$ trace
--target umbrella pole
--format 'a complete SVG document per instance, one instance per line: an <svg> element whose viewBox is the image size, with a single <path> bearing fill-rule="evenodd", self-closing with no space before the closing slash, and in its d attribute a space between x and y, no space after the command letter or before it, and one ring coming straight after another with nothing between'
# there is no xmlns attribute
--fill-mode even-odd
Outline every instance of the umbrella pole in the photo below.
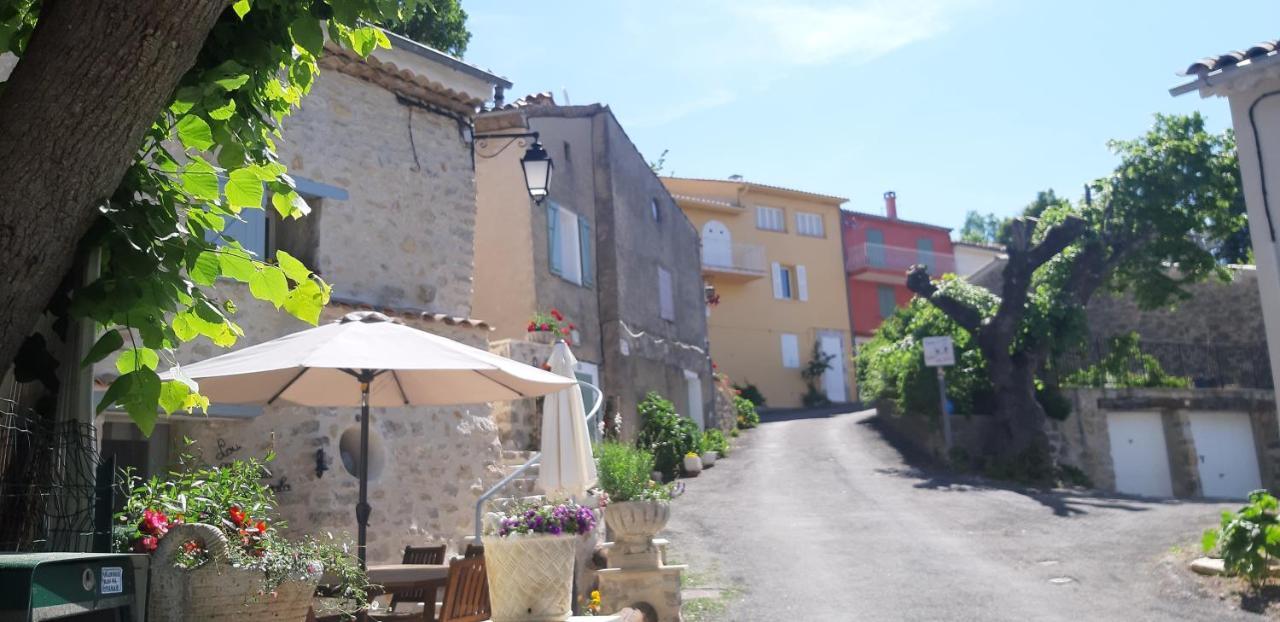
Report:
<svg viewBox="0 0 1280 622"><path fill-rule="evenodd" d="M362 370L357 377L361 384L361 421L360 454L358 467L359 483L359 499L356 508L356 513L358 524L358 555L362 570L366 568L367 560L366 542L367 538L367 528L371 511L371 507L368 502L368 458L369 436L369 400L370 384L374 375L368 370Z"/></svg>

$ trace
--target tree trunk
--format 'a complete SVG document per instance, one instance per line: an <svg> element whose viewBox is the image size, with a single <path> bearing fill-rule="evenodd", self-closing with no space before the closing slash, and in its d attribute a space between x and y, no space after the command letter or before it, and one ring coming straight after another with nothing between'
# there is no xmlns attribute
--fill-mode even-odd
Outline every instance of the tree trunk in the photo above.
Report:
<svg viewBox="0 0 1280 622"><path fill-rule="evenodd" d="M97 206L118 187L146 132L169 99L182 75L188 70L228 0L45 0L36 29L0 96L0 167L0 248L6 257L0 263L0 369L7 368L73 261L75 247L97 216Z"/></svg>

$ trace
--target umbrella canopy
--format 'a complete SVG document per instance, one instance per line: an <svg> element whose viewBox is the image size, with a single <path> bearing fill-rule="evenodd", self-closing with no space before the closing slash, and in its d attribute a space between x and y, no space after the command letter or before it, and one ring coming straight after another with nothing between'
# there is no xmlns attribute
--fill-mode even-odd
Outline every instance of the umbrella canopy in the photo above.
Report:
<svg viewBox="0 0 1280 622"><path fill-rule="evenodd" d="M541 439L541 460L538 484L549 498L582 497L597 481L597 474L581 390L573 387L548 395L544 400ZM549 360L552 373L569 378L575 378L574 371L577 361L565 342L560 340L554 347Z"/></svg>
<svg viewBox="0 0 1280 622"><path fill-rule="evenodd" d="M361 435L359 463L358 550L362 564L366 557L366 534L370 508L367 497L369 407L479 403L545 395L577 384L571 375L567 378L429 333L408 327L377 312L350 313L336 322L302 331L166 372L161 378L198 381L199 391L213 402L267 405L281 403L322 407L361 406Z"/></svg>
<svg viewBox="0 0 1280 622"><path fill-rule="evenodd" d="M164 378L188 378L198 381L200 392L215 403L270 404L281 402L305 406L340 407L361 405L361 383L356 372L363 370L379 372L369 384L369 406L446 405L510 400L543 395L577 384L574 380L398 323L377 312L357 312L333 322L172 370Z"/></svg>

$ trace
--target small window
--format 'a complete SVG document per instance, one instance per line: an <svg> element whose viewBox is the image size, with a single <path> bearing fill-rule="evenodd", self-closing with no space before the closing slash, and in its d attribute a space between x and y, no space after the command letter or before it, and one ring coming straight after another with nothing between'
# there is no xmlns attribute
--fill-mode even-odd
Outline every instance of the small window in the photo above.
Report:
<svg viewBox="0 0 1280 622"><path fill-rule="evenodd" d="M581 285L591 281L591 266L585 262L589 253L584 253L582 237L591 230L581 226L582 221L577 214L554 203L548 203L547 212L549 270L553 273L571 282Z"/></svg>
<svg viewBox="0 0 1280 622"><path fill-rule="evenodd" d="M756 211L756 220L757 228L762 230L777 231L785 231L785 218L784 211L780 208L757 206Z"/></svg>
<svg viewBox="0 0 1280 622"><path fill-rule="evenodd" d="M779 282L781 294L781 298L790 299L794 298L792 285L793 281L793 268L789 266L780 266L779 271Z"/></svg>
<svg viewBox="0 0 1280 622"><path fill-rule="evenodd" d="M664 268L658 267L658 289L659 297L660 315L664 320L675 321L672 274Z"/></svg>
<svg viewBox="0 0 1280 622"><path fill-rule="evenodd" d="M885 319L893 315L896 309L896 298L895 287L888 285L879 285L877 289L877 294L879 307L880 317Z"/></svg>
<svg viewBox="0 0 1280 622"><path fill-rule="evenodd" d="M783 333L781 336L781 348L782 364L784 368L792 369L796 369L800 367L800 360L799 353L798 338L796 334Z"/></svg>
<svg viewBox="0 0 1280 622"><path fill-rule="evenodd" d="M799 235L803 235L811 237L825 237L824 225L822 215L813 213L801 212L796 212L796 231Z"/></svg>
<svg viewBox="0 0 1280 622"><path fill-rule="evenodd" d="M886 262L885 257L884 235L882 231L875 229L868 229L866 233L866 247L867 257L870 265L874 267L884 267Z"/></svg>
<svg viewBox="0 0 1280 622"><path fill-rule="evenodd" d="M654 222L661 222L661 212L660 205L657 199L651 199L651 214Z"/></svg>

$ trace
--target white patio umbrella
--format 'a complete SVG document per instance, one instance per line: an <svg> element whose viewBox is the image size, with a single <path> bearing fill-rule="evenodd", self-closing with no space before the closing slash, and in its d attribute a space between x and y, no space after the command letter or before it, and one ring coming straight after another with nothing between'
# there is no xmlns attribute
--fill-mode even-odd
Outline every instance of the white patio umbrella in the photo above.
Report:
<svg viewBox="0 0 1280 622"><path fill-rule="evenodd" d="M390 407L476 403L540 396L576 385L576 381L439 336L412 328L377 312L355 312L335 322L302 331L166 372L161 378L196 380L201 393L213 402L268 405L282 403L318 407L360 406L359 501L356 510L358 525L358 554L363 565L366 557L366 532L371 508L367 500L368 469L369 407Z"/></svg>
<svg viewBox="0 0 1280 622"><path fill-rule="evenodd" d="M581 497L597 482L597 476L584 404L581 391L575 386L550 394L544 399L541 438L541 460L538 485L549 498ZM576 378L573 372L578 361L562 339L554 347L549 359L551 372L567 378Z"/></svg>

